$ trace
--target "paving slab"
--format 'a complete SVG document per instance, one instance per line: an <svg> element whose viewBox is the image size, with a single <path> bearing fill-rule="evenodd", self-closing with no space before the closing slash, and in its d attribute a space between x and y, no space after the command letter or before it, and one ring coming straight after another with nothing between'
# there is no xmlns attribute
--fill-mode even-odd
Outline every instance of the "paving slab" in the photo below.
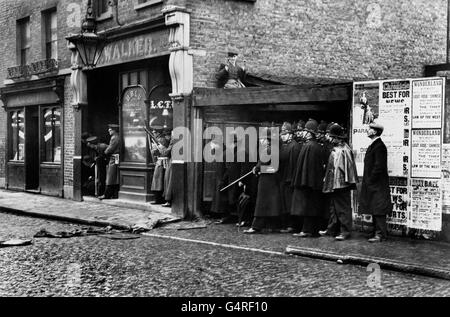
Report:
<svg viewBox="0 0 450 317"><path fill-rule="evenodd" d="M3 211L32 216L99 226L110 226L114 228L129 230L136 229L145 231L149 230L162 223L178 221L180 218L169 213L136 209L118 206L95 199L93 200L78 202L72 200L29 193L0 190L0 209Z"/></svg>

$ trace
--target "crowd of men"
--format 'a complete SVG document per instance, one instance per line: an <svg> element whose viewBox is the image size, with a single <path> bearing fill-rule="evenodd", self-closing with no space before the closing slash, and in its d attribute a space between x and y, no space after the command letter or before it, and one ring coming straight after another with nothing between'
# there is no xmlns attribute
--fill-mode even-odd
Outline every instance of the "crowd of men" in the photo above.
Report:
<svg viewBox="0 0 450 317"><path fill-rule="evenodd" d="M280 130L279 157L279 168L271 168L271 162L259 162L254 166L248 162L230 162L219 165L219 175L211 211L222 215L222 219L216 223L226 223L232 221L234 211L238 217L237 226L250 226L243 233L250 234L268 232L290 233L297 237L304 238L329 235L340 241L348 239L351 235L352 227L352 214L351 191L356 189L358 179L353 152L346 141L348 136L343 125L310 119L292 124L288 122L283 123ZM367 151L359 204L359 213L372 214L374 229L370 242L379 242L386 239L386 215L392 211L387 170L387 150L380 137L383 131L383 126L372 122L368 128L367 136L373 140ZM271 151L270 129L259 140L259 146ZM224 187L249 171L254 172L223 192ZM236 140L234 146L235 155L239 150L246 151L237 145L243 140Z"/></svg>

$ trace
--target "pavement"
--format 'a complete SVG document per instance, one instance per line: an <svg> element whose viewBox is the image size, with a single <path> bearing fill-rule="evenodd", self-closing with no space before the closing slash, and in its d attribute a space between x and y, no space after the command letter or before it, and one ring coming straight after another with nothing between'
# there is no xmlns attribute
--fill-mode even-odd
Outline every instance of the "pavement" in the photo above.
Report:
<svg viewBox="0 0 450 317"><path fill-rule="evenodd" d="M331 237L309 238L298 238L288 234L275 233L246 235L233 224L217 225L210 219L205 219L195 222L187 222L174 215L166 208L152 206L143 211L132 204L128 205L122 201L100 201L94 198L81 202L29 193L0 190L0 211L30 216L97 226L110 226L117 229L142 232L146 235L166 239L175 239L191 243L209 244L217 247L230 248L277 254L287 254L333 261L342 264L354 264L366 266L372 263L378 263L382 269L398 271L450 280L450 243L398 237L391 237L385 242L374 244L367 243L367 234L359 232L354 232L351 239L340 242ZM130 205L136 208L125 208Z"/></svg>

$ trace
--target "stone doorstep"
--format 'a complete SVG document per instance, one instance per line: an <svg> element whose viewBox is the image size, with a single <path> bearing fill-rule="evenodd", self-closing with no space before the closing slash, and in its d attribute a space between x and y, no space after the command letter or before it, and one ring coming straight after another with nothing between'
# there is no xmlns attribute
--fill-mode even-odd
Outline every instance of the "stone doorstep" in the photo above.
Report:
<svg viewBox="0 0 450 317"><path fill-rule="evenodd" d="M327 251L316 248L310 248L288 245L286 248L285 253L295 255L332 261L336 262L362 265L366 266L372 263L378 263L382 269L386 269L408 273L450 280L450 270L429 266L425 266L421 264L416 264L384 258L363 255L361 254L342 254L330 251Z"/></svg>

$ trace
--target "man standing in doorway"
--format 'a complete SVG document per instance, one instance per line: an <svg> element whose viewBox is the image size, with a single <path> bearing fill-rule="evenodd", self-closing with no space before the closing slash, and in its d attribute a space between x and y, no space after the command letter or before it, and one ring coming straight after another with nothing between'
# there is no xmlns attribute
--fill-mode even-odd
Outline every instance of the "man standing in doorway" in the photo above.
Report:
<svg viewBox="0 0 450 317"><path fill-rule="evenodd" d="M368 240L370 242L380 242L387 238L386 215L392 212L392 206L390 194L388 170L387 167L387 149L380 137L384 129L382 125L375 123L370 123L367 135L372 141L366 152L364 162L364 168L362 184L359 205L359 213L372 215L374 231L373 237Z"/></svg>
<svg viewBox="0 0 450 317"><path fill-rule="evenodd" d="M118 168L119 162L120 144L119 129L119 125L115 124L108 124L108 131L111 137L110 142L108 146L104 152L109 160L107 167L106 174L106 187L105 194L98 199L114 199L118 198L119 184L119 173Z"/></svg>

